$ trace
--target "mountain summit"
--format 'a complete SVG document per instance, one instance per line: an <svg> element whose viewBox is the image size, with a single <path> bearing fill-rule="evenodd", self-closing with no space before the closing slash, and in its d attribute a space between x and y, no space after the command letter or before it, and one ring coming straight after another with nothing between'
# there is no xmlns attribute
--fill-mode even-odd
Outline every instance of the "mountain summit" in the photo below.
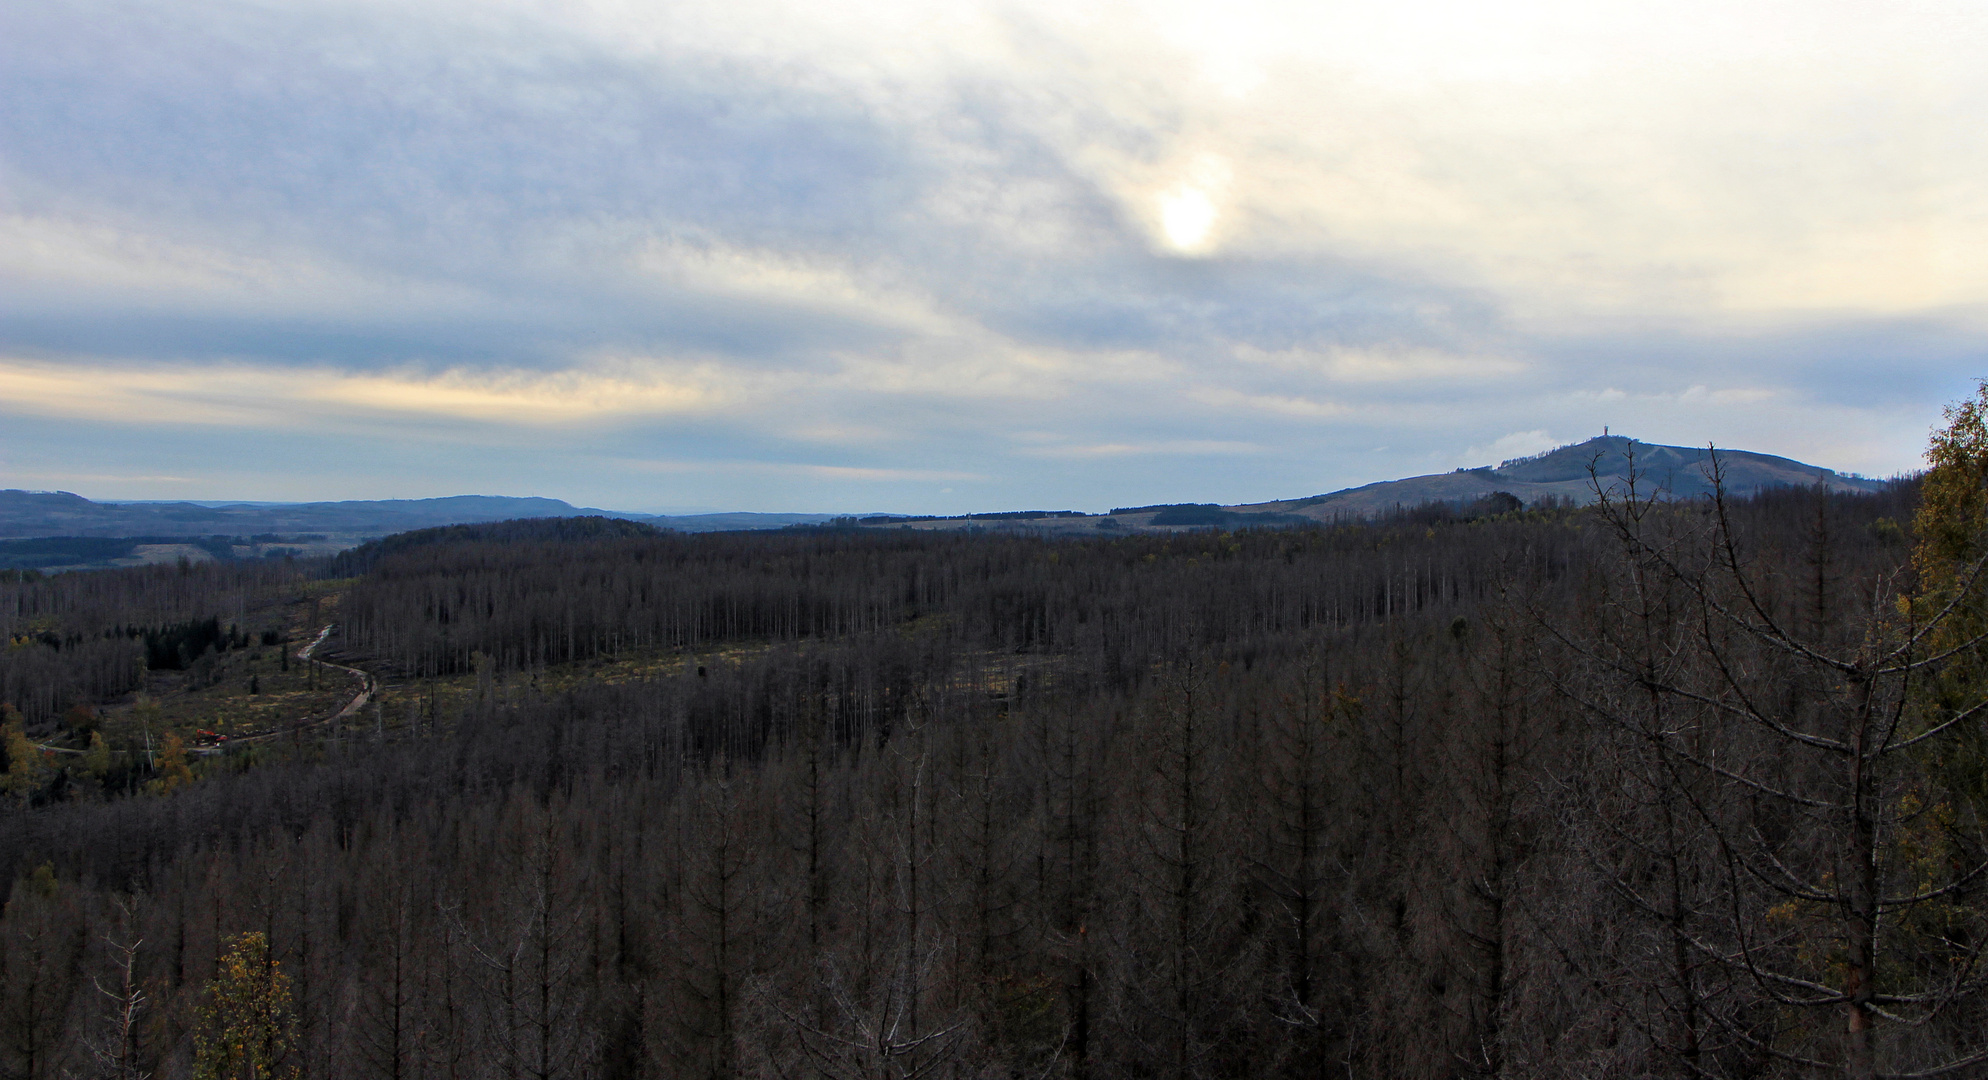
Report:
<svg viewBox="0 0 1988 1080"><path fill-rule="evenodd" d="M1728 493L1743 495L1774 487L1821 486L1831 491L1864 492L1880 490L1884 483L1777 456L1746 451L1658 445L1613 435L1598 437L1533 456L1509 460L1496 465L1380 482L1300 499L1230 507L1236 512L1294 514L1321 520L1378 513L1433 502L1468 503L1502 490L1529 504L1550 497L1581 503L1594 501L1597 490L1626 490L1633 471L1639 491L1662 490L1677 498L1711 494L1711 465L1715 452Z"/></svg>

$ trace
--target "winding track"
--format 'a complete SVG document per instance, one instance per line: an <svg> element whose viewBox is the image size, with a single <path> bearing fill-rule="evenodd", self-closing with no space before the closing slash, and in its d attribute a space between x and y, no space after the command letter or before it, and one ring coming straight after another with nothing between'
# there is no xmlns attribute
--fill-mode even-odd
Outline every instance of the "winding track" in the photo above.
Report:
<svg viewBox="0 0 1988 1080"><path fill-rule="evenodd" d="M359 669L325 660L312 660L311 655L337 627L338 623L329 623L307 645L297 651L297 659L345 673L359 680L359 691L338 711L314 720L306 719L286 727L275 728L246 735L235 735L225 742L204 746L188 746L186 752L203 757L211 757L233 746L275 738L280 735L291 735L343 719L366 707L366 703L373 700L374 678ZM54 754L82 754L81 750L67 746L51 746L46 743L35 743L35 749Z"/></svg>
<svg viewBox="0 0 1988 1080"><path fill-rule="evenodd" d="M298 660L347 673L359 681L359 688L350 701L338 710L317 719L307 719L288 726L229 738L224 744L195 748L194 752L205 755L218 754L230 746L268 740L297 733L341 720L354 714L369 702L376 687L375 680L370 674L359 669L313 659L312 654L334 631L336 624L327 624L312 641L295 654Z"/></svg>
<svg viewBox="0 0 1988 1080"><path fill-rule="evenodd" d="M301 661L348 673L360 681L360 687L351 700L339 710L317 719L306 719L292 725L230 738L219 744L190 746L187 751L199 756L212 756L223 752L230 746L267 740L300 732L340 720L352 715L369 702L376 687L375 680L370 674L359 669L313 659L311 655L328 637L335 628L335 624L327 624L315 638L295 655ZM85 750L38 743L36 749L55 754L82 755Z"/></svg>

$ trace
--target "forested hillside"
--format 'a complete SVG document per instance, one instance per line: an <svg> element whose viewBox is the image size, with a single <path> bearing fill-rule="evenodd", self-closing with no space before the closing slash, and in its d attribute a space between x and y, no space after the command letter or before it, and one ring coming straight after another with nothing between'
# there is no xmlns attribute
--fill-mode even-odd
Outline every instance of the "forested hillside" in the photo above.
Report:
<svg viewBox="0 0 1988 1080"><path fill-rule="evenodd" d="M12 878L0 931L0 1066L17 1076L604 1077L1295 1077L1980 1075L1988 1030L1980 989L1988 761L1978 643L1987 623L1979 411L1961 411L1928 477L1863 494L1787 488L1740 500L1608 498L1599 507L1410 515L1362 525L1088 539L857 530L687 536L573 521L415 533L330 559L0 578L0 694L10 711L0 865ZM225 752L193 755L199 731L235 733Z"/></svg>

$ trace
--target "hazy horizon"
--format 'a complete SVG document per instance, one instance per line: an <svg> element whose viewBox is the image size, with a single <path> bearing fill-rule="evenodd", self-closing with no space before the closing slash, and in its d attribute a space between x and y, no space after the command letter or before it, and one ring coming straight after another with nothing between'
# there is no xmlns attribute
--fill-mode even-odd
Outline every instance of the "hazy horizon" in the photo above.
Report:
<svg viewBox="0 0 1988 1080"><path fill-rule="evenodd" d="M685 517L757 514L772 516L860 516L884 514L919 513L884 507L842 507L789 510L737 510L714 506L590 506L555 494L486 492L457 492L447 496L420 496L410 500L458 498L547 499L563 502L575 509L661 517ZM190 504L214 508L233 506L280 507L343 501L409 501L395 497L361 498L346 500L151 499L144 498L94 499L90 501L108 505ZM1030 505L987 506L951 512L957 514L1035 510L1058 511L1070 510L1099 515L1112 508L1104 505L1078 506ZM1374 483L1382 484L1414 477L1401 476L1358 482L1334 491L1355 489ZM1480 467L1502 467L1531 460L1539 454L1492 462L1481 462ZM1854 471L1831 469L1839 475L1860 479L1887 479L1891 477L1868 477ZM44 489L30 493L79 495L89 499L87 494L59 489ZM1290 493L1282 498L1302 498L1331 492ZM1743 447L1716 447L1721 450L1758 453ZM1632 438L1636 444L1659 446L1666 445ZM1798 464L1830 468L1819 462L1798 462ZM1566 449L1581 443L1571 443L1553 449ZM1178 503L1190 503L1194 500L1174 500ZM1129 505L1121 500L1115 505Z"/></svg>

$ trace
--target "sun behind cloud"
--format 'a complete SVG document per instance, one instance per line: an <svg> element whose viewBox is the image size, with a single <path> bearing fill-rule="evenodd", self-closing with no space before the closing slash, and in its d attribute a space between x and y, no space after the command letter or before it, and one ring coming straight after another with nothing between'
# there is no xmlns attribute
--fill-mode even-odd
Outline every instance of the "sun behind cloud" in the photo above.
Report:
<svg viewBox="0 0 1988 1080"><path fill-rule="evenodd" d="M1216 230L1231 181L1231 170L1226 160L1211 154L1204 154L1195 158L1186 171L1186 177L1157 196L1160 232L1167 247L1180 254L1202 254L1212 250L1218 237Z"/></svg>
<svg viewBox="0 0 1988 1080"><path fill-rule="evenodd" d="M1186 187L1159 196L1163 232L1169 245L1181 252L1188 253L1199 251L1206 245L1217 216L1217 210L1207 193L1198 188Z"/></svg>

